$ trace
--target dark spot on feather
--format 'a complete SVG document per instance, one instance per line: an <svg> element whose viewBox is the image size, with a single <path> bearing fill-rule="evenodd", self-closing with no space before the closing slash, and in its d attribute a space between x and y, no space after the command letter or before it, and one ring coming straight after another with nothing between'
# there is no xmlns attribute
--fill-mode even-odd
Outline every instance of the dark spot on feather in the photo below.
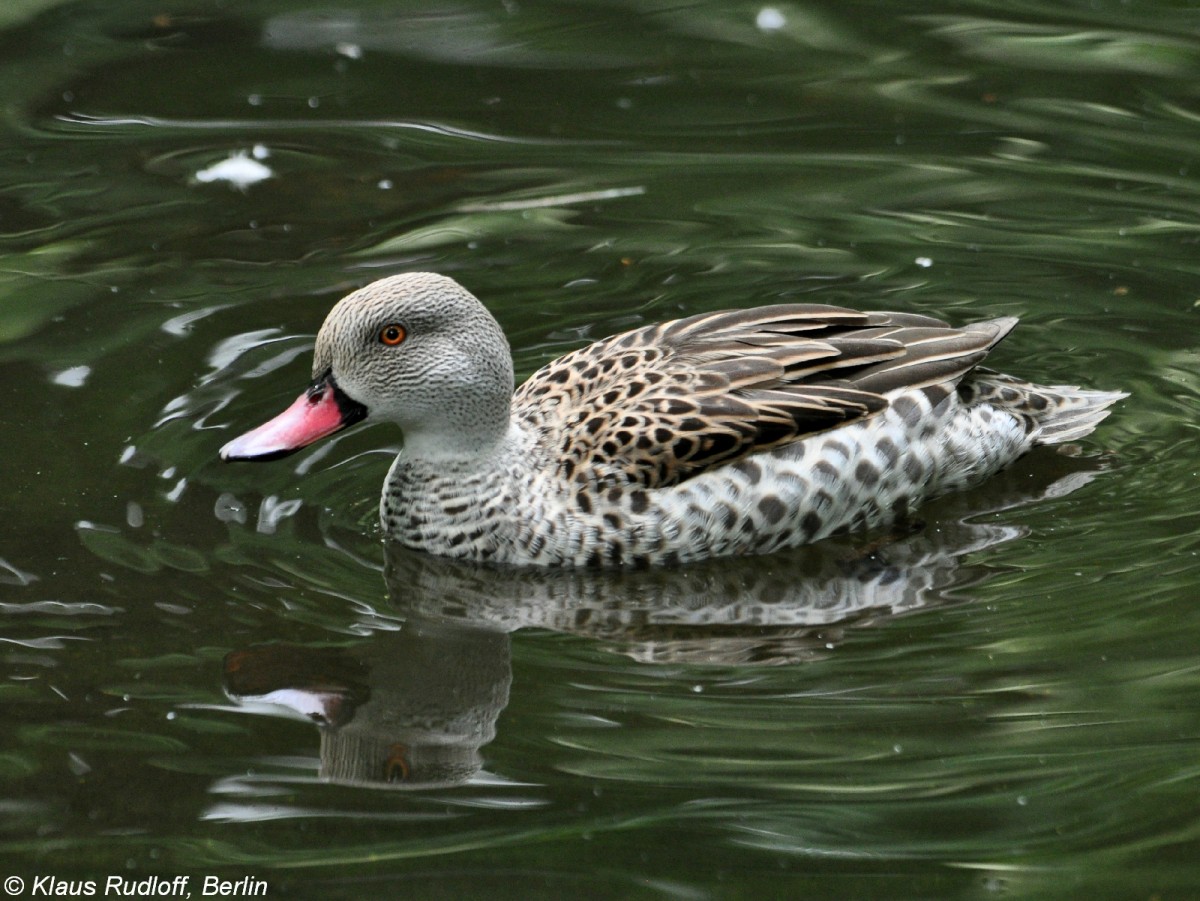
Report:
<svg viewBox="0 0 1200 901"><path fill-rule="evenodd" d="M733 507L728 504L723 504L720 509L719 514L722 526L728 530L733 528L737 521L737 512Z"/></svg>
<svg viewBox="0 0 1200 901"><path fill-rule="evenodd" d="M603 521L611 528L618 531L621 527L621 522L620 517L613 513L610 512L603 514Z"/></svg>
<svg viewBox="0 0 1200 901"><path fill-rule="evenodd" d="M693 417L689 417L680 421L677 428L681 431L700 431L706 428L706 423L701 419Z"/></svg>
<svg viewBox="0 0 1200 901"><path fill-rule="evenodd" d="M626 430L621 430L616 433L615 438L622 446L630 446L633 442L633 436L631 432Z"/></svg>
<svg viewBox="0 0 1200 901"><path fill-rule="evenodd" d="M654 443L650 436L643 434L638 436L635 446L640 450L649 450L654 444Z"/></svg>
<svg viewBox="0 0 1200 901"><path fill-rule="evenodd" d="M576 494L576 504L579 510L585 514L590 514L592 511L592 504L590 498L586 492L581 491Z"/></svg>
<svg viewBox="0 0 1200 901"><path fill-rule="evenodd" d="M547 380L559 384L565 384L571 377L569 370L565 368L559 368L550 372L546 375Z"/></svg>
<svg viewBox="0 0 1200 901"><path fill-rule="evenodd" d="M719 433L706 437L704 447L706 455L718 458L725 456L734 451L741 443L738 436L726 433Z"/></svg>
<svg viewBox="0 0 1200 901"><path fill-rule="evenodd" d="M836 453L848 460L850 455L848 449L844 444L837 440L830 440L825 445L827 450L831 452Z"/></svg>
<svg viewBox="0 0 1200 901"><path fill-rule="evenodd" d="M443 509L446 514L452 516L456 516L466 512L468 508L467 504L446 505Z"/></svg>
<svg viewBox="0 0 1200 901"><path fill-rule="evenodd" d="M586 422L585 429L589 434L594 435L606 424L604 418L598 417L593 417Z"/></svg>
<svg viewBox="0 0 1200 901"><path fill-rule="evenodd" d="M606 405L613 405L621 396L621 392L616 389L605 392L602 398L602 402Z"/></svg>
<svg viewBox="0 0 1200 901"><path fill-rule="evenodd" d="M672 448L673 455L678 459L684 459L690 456L695 450L695 442L690 439L684 438L680 438L673 443Z"/></svg>
<svg viewBox="0 0 1200 901"><path fill-rule="evenodd" d="M560 472L563 478L569 480L574 474L576 466L576 461L568 459L563 461L560 467Z"/></svg>
<svg viewBox="0 0 1200 901"><path fill-rule="evenodd" d="M640 514L646 511L648 507L648 496L645 491L635 490L629 493L629 502L631 511L636 514Z"/></svg>
<svg viewBox="0 0 1200 901"><path fill-rule="evenodd" d="M860 483L869 488L874 486L879 480L879 474L877 469L873 465L866 461L861 461L856 468L855 475Z"/></svg>
<svg viewBox="0 0 1200 901"><path fill-rule="evenodd" d="M1010 404L1014 403L1019 399L1020 395L1018 391L1011 387L1006 386L1001 388L999 394L1001 399L1005 402Z"/></svg>
<svg viewBox="0 0 1200 901"><path fill-rule="evenodd" d="M589 554L586 563L587 566L592 567L599 567L603 565L603 557L600 549L594 549Z"/></svg>
<svg viewBox="0 0 1200 901"><path fill-rule="evenodd" d="M664 427L659 427L655 429L654 436L655 440L660 444L664 445L669 443L671 441L673 434L670 430Z"/></svg>
<svg viewBox="0 0 1200 901"><path fill-rule="evenodd" d="M920 406L911 397L905 396L901 396L892 401L892 407L899 415L906 425L910 427L914 426L919 419L921 414Z"/></svg>
<svg viewBox="0 0 1200 901"><path fill-rule="evenodd" d="M949 393L945 387L941 385L931 385L920 389L927 399L933 411L937 412L937 408L948 399Z"/></svg>
<svg viewBox="0 0 1200 901"><path fill-rule="evenodd" d="M802 518L801 525L805 538L810 539L818 533L822 526L821 518L814 512L811 511Z"/></svg>
<svg viewBox="0 0 1200 901"><path fill-rule="evenodd" d="M607 494L607 499L610 504L618 504L622 497L622 489L618 486L617 486L610 489Z"/></svg>
<svg viewBox="0 0 1200 901"><path fill-rule="evenodd" d="M831 481L836 481L839 477L839 471L831 464L825 460L819 460L814 467L814 471Z"/></svg>
<svg viewBox="0 0 1200 901"><path fill-rule="evenodd" d="M741 461L738 467L747 478L752 485L757 484L760 480L762 476L762 470L758 463L752 460Z"/></svg>
<svg viewBox="0 0 1200 901"><path fill-rule="evenodd" d="M910 481L916 483L923 482L925 475L925 469L923 464L919 458L915 456L909 456L904 463L904 470L905 474Z"/></svg>
<svg viewBox="0 0 1200 901"><path fill-rule="evenodd" d="M878 451L885 457L888 466L894 466L899 458L900 452L898 448L890 438L884 437L878 442L877 447Z"/></svg>
<svg viewBox="0 0 1200 901"><path fill-rule="evenodd" d="M767 495L760 499L758 503L758 508L765 518L767 522L772 525L776 524L782 519L786 512L786 507L778 498L772 495Z"/></svg>
<svg viewBox="0 0 1200 901"><path fill-rule="evenodd" d="M1029 405L1036 411L1044 411L1048 405L1048 399L1043 395L1037 393L1029 394L1028 401Z"/></svg>
<svg viewBox="0 0 1200 901"><path fill-rule="evenodd" d="M632 354L626 354L620 358L620 365L626 369L631 369L636 367L639 362L639 357Z"/></svg>

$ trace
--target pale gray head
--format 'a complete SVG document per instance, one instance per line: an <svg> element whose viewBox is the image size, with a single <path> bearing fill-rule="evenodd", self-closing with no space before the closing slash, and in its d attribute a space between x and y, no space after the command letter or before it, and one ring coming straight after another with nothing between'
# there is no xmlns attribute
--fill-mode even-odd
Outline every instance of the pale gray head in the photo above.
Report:
<svg viewBox="0 0 1200 901"><path fill-rule="evenodd" d="M404 429L406 451L411 456L433 460L487 454L508 431L513 387L513 371L509 346L497 322L475 297L450 278L430 273L411 273L384 278L348 295L334 306L318 333L314 352L313 383L289 408L270 421L228 442L220 451L225 460L266 460L282 457L364 419L393 421Z"/></svg>
<svg viewBox="0 0 1200 901"><path fill-rule="evenodd" d="M329 375L345 395L366 407L369 421L390 420L403 427L407 452L427 458L475 454L493 445L507 430L514 382L511 356L507 340L495 319L471 293L449 277L431 273L408 273L384 278L346 296L333 307L317 335L313 367L314 380Z"/></svg>

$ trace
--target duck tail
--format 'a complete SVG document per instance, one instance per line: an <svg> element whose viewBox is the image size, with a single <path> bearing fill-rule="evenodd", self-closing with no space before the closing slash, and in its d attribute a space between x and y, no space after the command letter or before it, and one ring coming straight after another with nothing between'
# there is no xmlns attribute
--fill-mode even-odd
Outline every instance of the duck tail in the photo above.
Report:
<svg viewBox="0 0 1200 901"><path fill-rule="evenodd" d="M1037 427L1034 433L1034 443L1040 445L1060 444L1082 438L1090 434L1111 412L1108 408L1114 403L1129 396L1127 392L1085 389L1074 386L1032 386L1031 400L1035 396L1046 400L1045 409L1033 412Z"/></svg>
<svg viewBox="0 0 1200 901"><path fill-rule="evenodd" d="M1064 385L1044 386L978 367L959 386L960 397L967 401L988 403L1023 418L1027 422L1033 445L1059 444L1086 437L1111 412L1108 408L1115 402L1129 396L1126 392L1096 390Z"/></svg>

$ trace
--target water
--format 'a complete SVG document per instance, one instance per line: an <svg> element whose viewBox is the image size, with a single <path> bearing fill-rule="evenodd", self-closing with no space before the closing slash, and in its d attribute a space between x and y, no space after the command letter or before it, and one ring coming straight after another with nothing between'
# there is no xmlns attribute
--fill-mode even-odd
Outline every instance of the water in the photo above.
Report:
<svg viewBox="0 0 1200 901"><path fill-rule="evenodd" d="M1200 45L1195 10L1173 4L942 3L911 12L889 4L388 4L20 2L0 9L0 382L2 693L0 876L77 878L174 876L265 879L272 896L554 897L1175 898L1196 893L1197 687L1197 280ZM520 375L591 338L663 317L790 298L972 318L1021 316L996 363L1027 378L1133 392L1075 457L1036 452L994 484L927 509L922 531L747 562L644 575L496 574L384 549L375 524L377 490L399 437L383 428L351 433L289 461L255 467L220 465L216 448L288 403L305 384L311 336L335 298L383 273L428 268L456 276L490 305L511 337Z"/></svg>

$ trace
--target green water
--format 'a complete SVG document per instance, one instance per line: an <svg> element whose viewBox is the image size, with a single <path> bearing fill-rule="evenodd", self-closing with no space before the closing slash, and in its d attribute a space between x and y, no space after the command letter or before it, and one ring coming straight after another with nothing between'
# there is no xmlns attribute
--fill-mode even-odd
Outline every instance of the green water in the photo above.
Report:
<svg viewBox="0 0 1200 901"><path fill-rule="evenodd" d="M206 875L265 880L271 897L754 898L1198 898L1200 683L1198 414L1200 410L1200 12L1184 3L670 3L457 0L453 4L7 0L0 12L0 463L5 499L0 527L0 877L80 879L187 875L195 898ZM1026 377L1133 393L1073 457L1037 452L992 485L924 511L924 529L868 547L854 542L766 559L655 574L496 574L385 550L375 523L378 489L399 436L383 428L358 431L287 461L254 467L219 464L218 446L286 405L305 386L312 334L337 296L382 274L416 268L453 274L492 307L512 340L520 376L585 340L663 317L790 298L971 319L1017 314L1023 323L996 353L996 365ZM270 177L237 186L221 176L228 160Z"/></svg>

